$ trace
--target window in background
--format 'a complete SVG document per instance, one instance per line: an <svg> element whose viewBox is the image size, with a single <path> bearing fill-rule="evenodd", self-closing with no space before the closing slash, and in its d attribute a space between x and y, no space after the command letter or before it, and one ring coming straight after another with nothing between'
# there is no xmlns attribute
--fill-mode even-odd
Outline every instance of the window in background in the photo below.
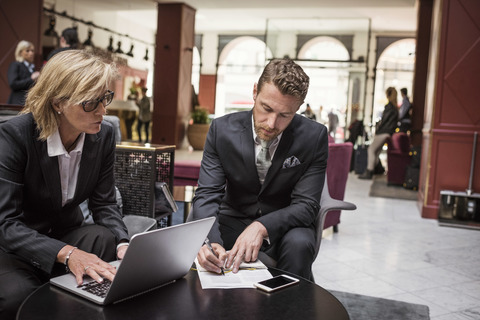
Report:
<svg viewBox="0 0 480 320"><path fill-rule="evenodd" d="M256 38L247 36L242 36L233 40L228 43L220 54L217 75L215 114L216 117L233 112L252 109L253 103L253 85L258 79L265 65L266 61L272 57L271 51L266 46L264 42Z"/></svg>
<svg viewBox="0 0 480 320"><path fill-rule="evenodd" d="M201 66L201 60L199 51L197 47L193 48L192 69L192 77L191 81L196 93L198 94L199 92L200 70Z"/></svg>
<svg viewBox="0 0 480 320"><path fill-rule="evenodd" d="M414 71L416 43L415 39L403 39L393 43L385 49L378 59L375 78L374 104L373 108L372 121L373 124L380 120L384 107L387 103L385 92L388 87L395 87L398 93L398 103L401 103L401 98L400 89L406 87L411 101L414 99L411 95L412 90Z"/></svg>
<svg viewBox="0 0 480 320"><path fill-rule="evenodd" d="M298 55L299 63L310 77L310 85L308 94L305 102L310 104L317 116L317 121L328 125L328 113L333 111L338 117L339 121L336 132L336 138L340 140L344 140L344 130L346 122L346 108L347 104L350 67L348 61L350 58L348 51L340 41L332 37L324 36L318 36L305 43L305 44L299 51ZM303 111L306 107L301 107L299 111Z"/></svg>

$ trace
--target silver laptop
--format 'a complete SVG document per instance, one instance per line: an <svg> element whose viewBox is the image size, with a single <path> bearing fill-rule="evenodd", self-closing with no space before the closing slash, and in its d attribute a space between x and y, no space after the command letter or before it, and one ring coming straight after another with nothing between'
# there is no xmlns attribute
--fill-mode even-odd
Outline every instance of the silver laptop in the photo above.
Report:
<svg viewBox="0 0 480 320"><path fill-rule="evenodd" d="M134 235L131 239L129 247L122 261L115 261L110 264L117 266L117 272L112 282L104 281L110 288L98 288L99 284L90 277L85 276L83 285L79 287L73 274L67 274L50 279L50 283L83 297L98 304L104 305L121 301L170 283L185 276L188 272L199 250L203 244L215 220L214 216L208 218Z"/></svg>

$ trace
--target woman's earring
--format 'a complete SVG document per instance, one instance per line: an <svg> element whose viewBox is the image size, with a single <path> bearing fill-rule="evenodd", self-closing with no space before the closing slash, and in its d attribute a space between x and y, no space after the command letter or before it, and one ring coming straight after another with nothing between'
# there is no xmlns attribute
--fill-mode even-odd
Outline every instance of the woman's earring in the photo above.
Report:
<svg viewBox="0 0 480 320"><path fill-rule="evenodd" d="M59 111L56 112L60 115L62 113Z"/></svg>

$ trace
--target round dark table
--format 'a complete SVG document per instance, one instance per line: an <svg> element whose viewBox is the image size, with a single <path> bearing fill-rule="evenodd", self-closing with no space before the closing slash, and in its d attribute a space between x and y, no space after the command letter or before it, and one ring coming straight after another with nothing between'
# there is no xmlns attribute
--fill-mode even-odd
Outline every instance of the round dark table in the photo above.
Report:
<svg viewBox="0 0 480 320"><path fill-rule="evenodd" d="M122 302L105 306L98 305L67 292L48 283L42 286L29 296L18 310L17 320L50 319L67 319L71 320L110 319L118 320L125 319L209 319L247 320L258 319L297 319L306 320L310 319L339 320L349 319L348 313L341 303L329 292L317 285L301 278L299 284L271 293L266 293L257 289L202 289L201 284L196 271L190 271L185 277L171 284ZM268 270L275 276L286 272L271 268Z"/></svg>

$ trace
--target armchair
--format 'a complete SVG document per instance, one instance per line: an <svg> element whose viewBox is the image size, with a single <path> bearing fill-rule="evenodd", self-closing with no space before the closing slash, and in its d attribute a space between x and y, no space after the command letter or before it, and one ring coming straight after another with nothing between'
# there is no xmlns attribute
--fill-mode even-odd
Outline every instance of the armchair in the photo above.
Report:
<svg viewBox="0 0 480 320"><path fill-rule="evenodd" d="M321 197L320 204L321 208L315 222L316 230L316 239L314 259L315 260L318 254L320 248L325 221L327 216L331 211L350 210L356 210L356 205L352 203L340 200L333 199L330 195L327 175L325 178L325 182ZM276 267L276 261L269 256L263 252L259 252L258 258L268 267ZM347 166L347 173L349 169L349 166Z"/></svg>
<svg viewBox="0 0 480 320"><path fill-rule="evenodd" d="M350 165L353 149L353 145L350 141L345 143L329 143L329 155L327 165L328 188L329 194L333 199L342 200L344 199L346 184L350 169ZM333 210L336 208L332 208L327 214L323 228L325 229L333 226L334 232L338 232L338 225L340 222L340 210ZM327 184L323 187L327 186Z"/></svg>

